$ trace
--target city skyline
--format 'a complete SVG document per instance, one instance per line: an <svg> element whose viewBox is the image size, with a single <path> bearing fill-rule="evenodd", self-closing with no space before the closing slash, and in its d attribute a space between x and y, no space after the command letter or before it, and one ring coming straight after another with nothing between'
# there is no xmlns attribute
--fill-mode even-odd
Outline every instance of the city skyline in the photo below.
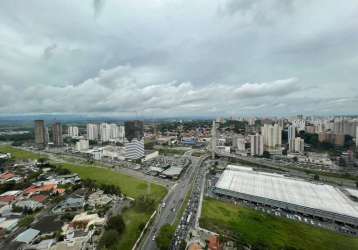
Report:
<svg viewBox="0 0 358 250"><path fill-rule="evenodd" d="M327 115L338 114L355 115L358 103L356 78L358 37L355 31L358 23L357 12L358 5L353 1L338 2L334 1L243 1L226 0L209 2L159 1L61 1L41 2L1 1L0 6L0 27L2 38L0 49L0 88L2 95L0 102L0 114L112 114L119 116L171 117L178 116L228 116L318 114ZM323 3L326 11L321 11ZM66 21L62 18L66 12Z"/></svg>

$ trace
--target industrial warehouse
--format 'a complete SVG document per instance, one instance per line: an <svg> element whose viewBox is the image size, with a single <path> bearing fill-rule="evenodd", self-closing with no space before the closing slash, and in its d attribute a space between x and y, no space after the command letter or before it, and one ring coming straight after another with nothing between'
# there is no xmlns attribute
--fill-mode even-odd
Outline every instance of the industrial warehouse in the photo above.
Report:
<svg viewBox="0 0 358 250"><path fill-rule="evenodd" d="M278 174L254 171L251 167L245 167L229 165L218 180L213 191L217 194L236 198L287 210L294 212L330 220L355 226L358 226L358 203L353 201L341 189L329 185L310 182Z"/></svg>

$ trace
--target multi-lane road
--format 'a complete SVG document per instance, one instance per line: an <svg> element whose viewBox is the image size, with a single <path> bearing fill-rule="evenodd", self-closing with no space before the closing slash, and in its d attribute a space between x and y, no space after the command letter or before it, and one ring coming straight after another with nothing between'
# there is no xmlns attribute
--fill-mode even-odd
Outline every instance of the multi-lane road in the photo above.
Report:
<svg viewBox="0 0 358 250"><path fill-rule="evenodd" d="M152 250L157 249L155 238L158 234L161 227L166 224L172 224L174 223L183 204L187 192L189 192L196 175L197 175L200 164L199 163L199 159L195 157L191 157L187 155L183 157L190 157L192 162L191 163L184 174L176 184L172 186L167 195L163 200L163 202L160 208L158 208L158 212L156 217L153 223L141 244L139 248L143 250Z"/></svg>

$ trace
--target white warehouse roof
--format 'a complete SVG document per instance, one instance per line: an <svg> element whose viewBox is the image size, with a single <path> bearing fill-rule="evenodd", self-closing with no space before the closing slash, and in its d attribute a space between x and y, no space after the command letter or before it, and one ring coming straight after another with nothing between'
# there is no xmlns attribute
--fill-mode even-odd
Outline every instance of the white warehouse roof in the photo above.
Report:
<svg viewBox="0 0 358 250"><path fill-rule="evenodd" d="M344 193L337 188L329 185L313 183L298 179L291 178L281 175L255 171L250 168L242 169L242 167L238 168L234 166L228 166L227 170L224 171L216 184L216 188L222 189L253 196L260 197L306 207L350 216L358 218L358 204L349 199Z"/></svg>

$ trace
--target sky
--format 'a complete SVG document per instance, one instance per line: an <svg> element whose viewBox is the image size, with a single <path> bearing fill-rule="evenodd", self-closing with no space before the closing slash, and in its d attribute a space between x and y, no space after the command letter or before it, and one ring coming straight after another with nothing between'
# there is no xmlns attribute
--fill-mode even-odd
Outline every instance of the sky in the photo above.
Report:
<svg viewBox="0 0 358 250"><path fill-rule="evenodd" d="M311 115L358 114L358 2L354 0L337 1L333 0L138 0L1 0L0 5L0 114L101 114L123 116L135 114L152 117L197 116L262 116L306 114Z"/></svg>

